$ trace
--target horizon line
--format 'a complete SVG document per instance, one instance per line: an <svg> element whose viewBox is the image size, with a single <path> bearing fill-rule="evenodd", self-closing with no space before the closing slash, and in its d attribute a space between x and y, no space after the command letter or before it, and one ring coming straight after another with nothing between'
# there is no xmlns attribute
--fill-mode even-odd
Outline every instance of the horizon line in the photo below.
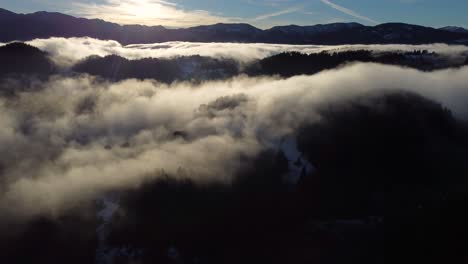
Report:
<svg viewBox="0 0 468 264"><path fill-rule="evenodd" d="M73 14L65 13L67 12L41 10L22 13L23 12L17 12L0 7L0 10L4 10L18 15L29 15L39 13L54 13L68 16L80 19L95 20L99 20L103 21L107 23L115 24L121 26L131 26L154 27L162 27L166 29L187 29L197 27L210 26L222 24L229 25L238 25L242 24L250 26L260 30L268 30L277 27L295 26L302 27L306 27L322 25L343 24L358 24L365 27L374 27L387 24L402 24L418 26L436 29L439 30L446 27L455 27L464 29L468 30L468 27L463 25L454 25L436 26L438 27L419 24L415 24L407 22L399 22L395 21L379 23L375 25L368 25L364 24L354 21L346 21L326 23L308 24L280 24L265 28L256 26L250 23L246 22L221 22L210 24L206 24L196 25L185 27L178 27L166 26L162 24L148 25L143 24L121 23L112 22L101 18L88 18Z"/></svg>

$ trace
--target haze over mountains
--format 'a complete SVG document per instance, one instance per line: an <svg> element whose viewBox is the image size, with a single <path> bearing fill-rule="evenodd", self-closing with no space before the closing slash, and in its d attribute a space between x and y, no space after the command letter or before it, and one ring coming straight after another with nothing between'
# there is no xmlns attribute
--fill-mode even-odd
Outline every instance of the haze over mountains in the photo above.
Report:
<svg viewBox="0 0 468 264"><path fill-rule="evenodd" d="M108 47L106 41L107 53L99 55L99 41L88 38L72 38L65 41L76 42L72 47L74 54L80 53L81 43L87 46L98 53L86 56L86 52L79 57L67 59L49 49L65 49L64 38L55 38L39 45L43 50L36 47L41 40L33 41L26 43L15 42L0 46L0 61L4 62L0 67L0 93L15 94L13 90L9 89L10 85L1 85L2 78L11 79L27 80L33 77L45 80L54 75L67 74L87 74L100 77L114 81L130 79L137 79L141 80L150 79L169 84L174 82L181 81L201 82L211 80L227 80L236 76L273 76L290 77L302 75L311 75L326 70L338 68L347 64L360 63L376 63L388 65L395 65L425 71L433 71L451 68L455 69L468 65L468 47L463 46L433 45L379 45L382 51L366 49L366 45L354 45L332 46L336 49L326 50L322 49L318 46L302 45L289 45L259 44L254 51L249 51L244 47L230 48L231 43L216 43L235 54L241 53L248 54L253 54L262 49L271 49L268 55L246 61L235 57L227 57L213 49L209 43L198 43L200 49L213 52L200 55L183 51L179 48L177 55L173 56L151 54L152 49L137 49L120 46L121 52ZM315 47L315 52L312 48L294 51L294 47ZM136 52L142 53L145 57L135 56ZM178 50L177 45L168 49ZM165 47L160 47L157 51L162 51ZM242 46L251 44L236 44ZM174 43L167 43L168 47ZM192 43L183 42L188 45Z"/></svg>
<svg viewBox="0 0 468 264"><path fill-rule="evenodd" d="M272 43L285 44L318 44L327 45L350 44L422 44L431 43L468 44L468 31L462 28L448 27L437 29L429 27L399 23L388 23L375 26L366 26L356 23L336 23L323 25L305 26L290 25L286 26L279 26L264 30L256 28L248 24L219 24L177 29L172 29L161 26L121 25L104 21L99 19L92 19L78 18L60 13L44 12L39 12L28 14L19 14L0 8L0 42L6 42L20 40L24 41L38 38L61 37L88 37L103 39L115 40L123 44L157 43L171 41L212 42Z"/></svg>

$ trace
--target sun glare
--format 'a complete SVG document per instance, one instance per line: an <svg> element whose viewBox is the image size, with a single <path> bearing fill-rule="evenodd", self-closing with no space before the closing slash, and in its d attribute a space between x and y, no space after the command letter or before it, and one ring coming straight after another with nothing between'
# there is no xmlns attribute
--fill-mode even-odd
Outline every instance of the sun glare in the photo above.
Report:
<svg viewBox="0 0 468 264"><path fill-rule="evenodd" d="M100 18L104 20L121 24L137 24L153 26L156 25L162 25L172 27L187 27L197 25L205 25L217 23L222 21L226 21L227 18L219 17L208 12L200 10L186 10L181 6L170 1L152 0L103 0L100 4L75 3L74 6L78 9L80 14L88 18Z"/></svg>
<svg viewBox="0 0 468 264"><path fill-rule="evenodd" d="M164 6L158 3L153 3L145 1L138 2L134 1L131 3L129 3L121 7L122 9L126 14L140 18L148 19L151 18L160 18L165 16L164 11L163 13Z"/></svg>

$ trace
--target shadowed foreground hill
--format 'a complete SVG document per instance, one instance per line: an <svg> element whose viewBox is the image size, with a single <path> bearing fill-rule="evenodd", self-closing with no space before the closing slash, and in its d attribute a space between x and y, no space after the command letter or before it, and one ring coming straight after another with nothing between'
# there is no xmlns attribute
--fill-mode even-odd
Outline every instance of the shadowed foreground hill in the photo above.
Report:
<svg viewBox="0 0 468 264"><path fill-rule="evenodd" d="M304 128L299 135L299 147L306 157L316 165L320 182L315 190L321 198L320 213L328 215L344 215L369 214L384 215L386 219L385 244L395 250L386 251L386 260L393 257L409 259L419 263L438 263L448 261L452 263L463 263L468 256L465 246L468 241L466 236L468 215L463 210L468 204L467 187L468 163L466 162L468 153L468 127L466 122L456 121L449 110L436 103L419 96L406 93L387 95L383 97L364 97L336 106L323 106L324 121Z"/></svg>
<svg viewBox="0 0 468 264"><path fill-rule="evenodd" d="M462 263L468 256L465 247L468 243L465 209L468 205L467 187L468 126L439 104L415 94L400 92L383 94L368 94L321 107L323 118L317 123L304 126L298 132L298 147L315 167L314 173L303 174L297 185L286 183L284 177L290 166L284 154L276 149L265 150L253 158L239 157L244 165L231 184L198 184L188 179L198 178L182 167L176 175L169 175L163 171L137 189L122 190L118 194L120 207L108 224L108 245L115 263L228 263L314 263L325 264L358 263L381 264L393 258L409 259L416 263ZM10 234L12 226L0 226L0 263L94 263L97 245L96 229L99 224L95 216L96 208L92 205L81 205L91 210L76 210L57 218L38 217L22 228L18 235ZM190 143L190 134L179 139Z"/></svg>
<svg viewBox="0 0 468 264"><path fill-rule="evenodd" d="M468 200L458 190L466 188L468 136L466 124L455 119L450 112L436 103L416 95L407 93L391 93L393 94L364 96L323 108L324 120L314 125L304 127L299 134L299 147L316 167L315 174L304 175L296 187L282 182L282 176L288 166L281 152L265 151L254 160L246 161L246 168L232 186L215 185L201 186L186 180L178 181L167 178L147 183L140 191L130 191L122 197L122 213L115 216L111 233L112 245L119 248L128 245L145 249L141 259L143 263L338 263L379 263L396 256L432 263L448 260L458 263L467 255L458 245L466 245L468 239L462 235L468 231L464 223L468 218L461 214L459 219L451 218L468 205ZM384 253L385 244L397 246L394 251ZM129 259L121 255L122 264ZM382 223L387 220L385 229Z"/></svg>
<svg viewBox="0 0 468 264"><path fill-rule="evenodd" d="M0 77L14 76L23 75L43 77L52 74L55 70L55 66L48 58L46 53L37 48L24 43L15 42L4 46L0 46Z"/></svg>

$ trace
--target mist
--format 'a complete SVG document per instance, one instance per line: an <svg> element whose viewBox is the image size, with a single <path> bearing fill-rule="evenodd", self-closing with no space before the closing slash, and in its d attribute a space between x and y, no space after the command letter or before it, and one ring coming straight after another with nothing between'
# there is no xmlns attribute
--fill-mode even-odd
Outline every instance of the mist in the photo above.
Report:
<svg viewBox="0 0 468 264"><path fill-rule="evenodd" d="M440 103L452 111L458 119L468 120L468 108L465 103L468 96L468 67L426 73L400 67L359 63L309 76L300 76L284 79L274 77L254 78L242 76L224 81L214 81L197 84L185 82L168 85L150 81L128 80L112 83L90 76L64 77L56 76L45 82L32 82L32 86L14 96L0 98L0 141L1 165L0 210L5 217L28 218L39 214L54 216L85 201L89 201L106 192L127 188L136 188L146 180L160 176L162 171L175 175L182 168L190 173L186 176L198 183L211 182L231 183L236 172L242 168L242 159L255 157L261 150L277 148L278 141L287 136L293 135L301 125L320 121L320 106L340 104L354 97L398 91L413 92Z"/></svg>
<svg viewBox="0 0 468 264"><path fill-rule="evenodd" d="M295 51L308 54L329 51L369 50L376 53L383 52L407 52L417 50L426 50L430 52L435 52L447 59L458 60L463 60L468 54L468 47L461 45L433 44L421 45L337 45L332 46L314 45L292 45L253 43L255 44L237 43L208 43L186 42L172 42L149 44L135 44L125 46L116 41L110 40L100 40L86 37L88 38L59 38L37 39L28 42L27 43L49 53L52 60L61 67L67 68L88 57L95 55L99 56L116 55L129 59L156 58L172 58L182 56L188 56L197 55L221 59L232 59L242 64L248 63L284 52Z"/></svg>

